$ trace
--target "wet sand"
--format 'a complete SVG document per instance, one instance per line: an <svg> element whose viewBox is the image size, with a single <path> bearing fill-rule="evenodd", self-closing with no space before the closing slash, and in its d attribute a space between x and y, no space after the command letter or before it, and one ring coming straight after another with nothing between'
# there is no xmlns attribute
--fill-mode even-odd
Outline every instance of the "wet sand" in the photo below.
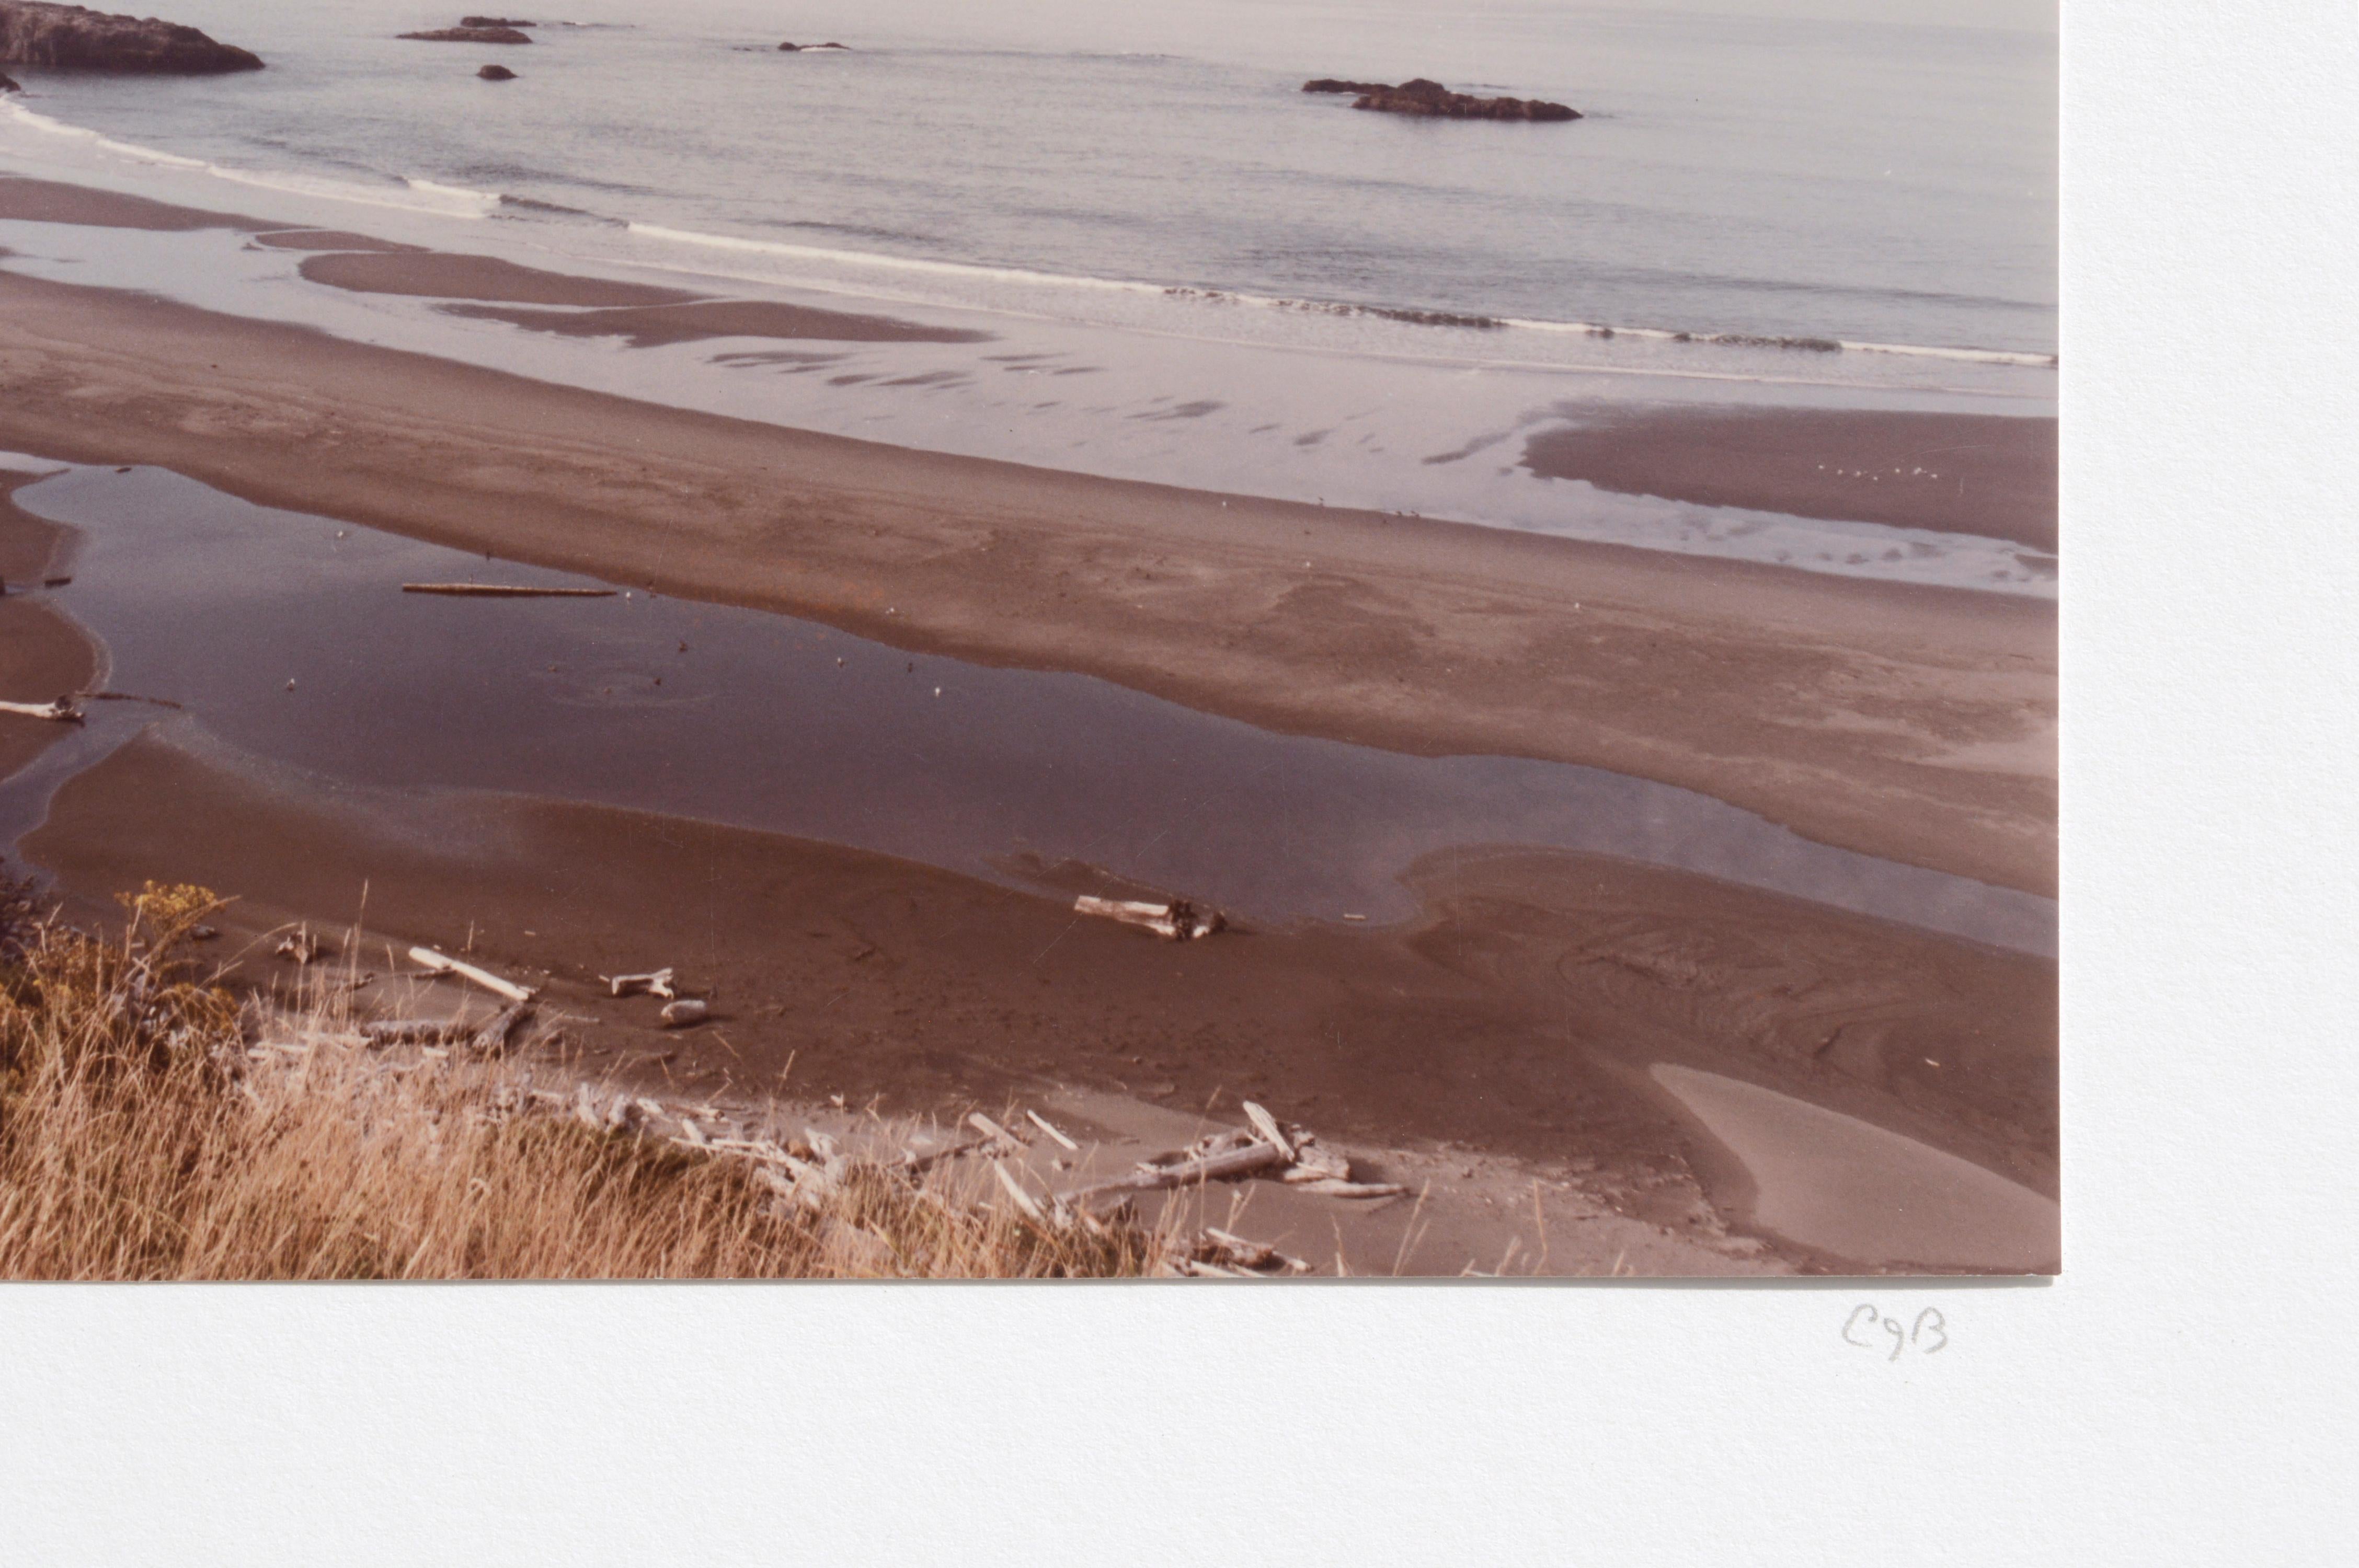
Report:
<svg viewBox="0 0 2359 1568"><path fill-rule="evenodd" d="M791 341L969 342L990 341L990 334L929 328L891 318L823 310L759 300L705 300L677 305L562 311L488 305L451 305L441 308L450 315L503 321L527 330L572 337L620 337L637 348L726 338L767 338Z"/></svg>
<svg viewBox="0 0 2359 1568"><path fill-rule="evenodd" d="M666 813L870 849L972 875L1028 883L1056 861L1085 862L1165 895L1182 894L1257 925L1357 914L1385 924L1415 913L1399 874L1430 852L1495 843L1617 855L2025 951L2054 953L2055 906L2031 895L1818 844L1708 796L1634 777L1523 758L1420 757L1242 725L1082 675L999 667L900 650L782 613L630 591L598 599L484 600L406 594L405 582L470 581L594 592L597 579L479 556L357 525L254 505L165 470L98 467L63 473L15 493L16 509L79 531L75 579L53 599L106 646L114 687L185 705L211 735L254 755L353 783L477 789ZM38 822L46 794L34 784L0 783L0 841ZM92 738L125 732L100 715Z"/></svg>
<svg viewBox="0 0 2359 1568"><path fill-rule="evenodd" d="M637 403L110 291L0 276L0 445L86 461L163 465L245 498L689 596L787 611L910 650L1090 674L1253 724L1429 755L1472 752L1578 762L1700 790L1828 843L2047 895L2055 888L2054 607L2027 600L1881 584L1407 518L1192 492L896 449Z"/></svg>
<svg viewBox="0 0 2359 1568"><path fill-rule="evenodd" d="M185 718L169 719L67 784L25 848L92 918L146 879L201 881L236 896L232 942L292 918L454 946L520 974L549 974L588 1051L708 1088L836 1094L919 1112L1054 1085L1177 1115L1230 1115L1243 1095L1429 1176L1495 1160L1649 1231L1647 1272L1746 1272L1766 1261L1728 1217L1803 1215L1767 1264L1822 1269L1922 1260L1904 1232L1819 1227L1743 1126L1715 1130L1657 1068L1698 1073L1865 1125L1867 1151L1935 1151L2048 1198L2056 1189L2055 963L1663 868L1585 853L1453 849L1418 860L1405 879L1419 913L1397 926L1307 924L1178 946L1072 914L1065 899L853 849L615 808L452 790L397 792L254 763ZM1099 676L1207 713L1419 755L1491 754L1582 763L1703 792L1832 845L2045 894L2054 889L2054 607L949 458L665 408L112 292L0 275L0 446L94 463L154 463L250 500L685 596L795 613L909 652ZM656 1035L649 1005L605 1002L593 977L669 963L718 1002L718 1022L685 1035ZM165 228L283 226L71 198L0 180L0 200ZM553 308L653 314L701 303L596 302L567 294ZM353 252L381 281L419 255ZM1516 1202L1516 1187L1476 1184L1468 1203Z"/></svg>
<svg viewBox="0 0 2359 1568"><path fill-rule="evenodd" d="M2056 1202L1973 1164L1852 1117L1735 1079L1669 1064L1652 1070L1745 1165L1757 1193L1748 1216L1765 1229L1842 1255L1909 1260L1930 1270L1995 1264L2026 1272L2055 1272L2060 1265L2061 1217Z"/></svg>
<svg viewBox="0 0 2359 1568"><path fill-rule="evenodd" d="M575 337L620 336L637 348L737 336L854 341L975 342L991 341L989 333L934 328L883 316L827 310L764 300L728 300L682 291L551 273L485 256L408 251L363 251L310 255L299 266L301 276L352 291L491 302L444 306L447 314L502 321L528 330ZM571 308L519 308L537 305Z"/></svg>
<svg viewBox="0 0 2359 1568"><path fill-rule="evenodd" d="M2058 549L2058 441L2056 419L1892 411L1679 408L1603 409L1528 438L1523 466L1546 477L1585 481L1603 489L1698 503L2004 538L2051 555Z"/></svg>
<svg viewBox="0 0 2359 1568"><path fill-rule="evenodd" d="M309 280L356 292L474 300L526 305L595 308L645 307L683 303L701 297L690 291L559 274L521 265L490 256L433 252L355 251L309 255L298 265L301 276Z"/></svg>
<svg viewBox="0 0 2359 1568"><path fill-rule="evenodd" d="M699 1091L786 1088L923 1112L1060 1084L1219 1115L1250 1096L1330 1135L1375 1148L1477 1149L1604 1197L1616 1211L1732 1259L1705 1195L1740 1211L1742 1171L1696 1135L1645 1068L1664 1060L1778 1088L2054 1192L2054 965L1751 891L1590 855L1435 856L1411 874L1426 914L1403 928L1314 927L1174 945L1071 913L1063 901L834 846L641 814L470 794L359 790L179 750L172 719L70 783L24 850L93 913L141 880L193 881L242 897L228 924L250 933L295 917L340 927L362 913L381 939L461 945L497 969L538 974L621 1034L582 1034L616 1058L679 1052L666 1067ZM653 1003L598 1000L594 976L665 965L713 995L719 1021L689 1035L652 1035ZM1818 1268L1877 1263L1801 1249L1795 1259Z"/></svg>
<svg viewBox="0 0 2359 1568"><path fill-rule="evenodd" d="M414 254L425 252L426 247L389 242L345 231L329 230L284 230L255 233L255 242L268 248L321 252L371 252L389 254Z"/></svg>
<svg viewBox="0 0 2359 1568"><path fill-rule="evenodd" d="M165 232L223 229L248 232L288 229L288 225L231 213L188 208L147 199L43 179L0 175L0 218L20 221L135 229Z"/></svg>
<svg viewBox="0 0 2359 1568"><path fill-rule="evenodd" d="M0 598L0 700L39 703L88 688L97 670L96 654L88 638L68 618L56 612L39 597L39 580L51 569L65 532L15 511L7 496L35 477L0 470L0 580L7 589ZM60 736L61 727L52 722L0 713L0 778L16 773Z"/></svg>

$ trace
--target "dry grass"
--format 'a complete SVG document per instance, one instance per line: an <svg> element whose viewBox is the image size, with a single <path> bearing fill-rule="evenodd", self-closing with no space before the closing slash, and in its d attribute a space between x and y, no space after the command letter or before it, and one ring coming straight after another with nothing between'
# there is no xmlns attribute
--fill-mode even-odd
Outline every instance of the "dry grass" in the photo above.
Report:
<svg viewBox="0 0 2359 1568"><path fill-rule="evenodd" d="M130 920L122 938L89 936L42 916L15 890L0 889L0 1278L96 1280L238 1279L1050 1277L1136 1275L1160 1268L1169 1241L1122 1217L1101 1224L1043 1224L986 1197L972 1173L924 1175L854 1162L824 1194L798 1203L779 1197L755 1165L531 1110L520 1068L411 1054L397 1061L351 1042L323 987L293 1010L240 999L212 983L189 954L190 931L215 904L202 889L154 887L125 901Z"/></svg>

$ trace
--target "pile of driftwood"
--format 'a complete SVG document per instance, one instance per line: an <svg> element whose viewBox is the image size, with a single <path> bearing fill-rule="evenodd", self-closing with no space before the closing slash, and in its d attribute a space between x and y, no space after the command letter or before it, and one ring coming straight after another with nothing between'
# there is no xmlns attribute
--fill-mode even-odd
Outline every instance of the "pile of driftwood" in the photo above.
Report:
<svg viewBox="0 0 2359 1568"><path fill-rule="evenodd" d="M1036 1134L1076 1156L1082 1146L1036 1108L1023 1113L1032 1133L974 1111L956 1141L853 1155L831 1134L807 1125L799 1137L783 1137L748 1114L711 1104L676 1107L642 1095L598 1090L583 1080L563 1092L534 1087L527 1077L502 1090L494 1106L498 1114L563 1115L599 1133L657 1138L709 1157L745 1162L783 1206L816 1211L860 1169L910 1178L945 1162L971 1158L987 1161L998 1191L1025 1218L1054 1229L1079 1227L1103 1236L1107 1225L1089 1206L1109 1195L1182 1188L1269 1175L1304 1191L1353 1199L1389 1198L1406 1194L1400 1184L1356 1182L1349 1160L1299 1125L1279 1123L1262 1105L1243 1102L1247 1126L1208 1133L1187 1147L1143 1160L1121 1175L1060 1191L1032 1191L1008 1162L1032 1152ZM479 1056L503 1052L531 1015L538 992L431 948L415 946L408 955L426 973L461 978L501 997L506 1004L486 1021L390 1019L363 1022L346 1043L370 1047L416 1046L437 1057L461 1047ZM1161 1267L1169 1275L1211 1277L1271 1276L1308 1271L1309 1264L1232 1233L1208 1227L1166 1249ZM672 968L602 978L613 997L647 993L665 1000L664 1021L673 1025L675 1009L702 1019L704 1002L679 996ZM1185 941L1220 928L1217 914L1205 918L1182 903L1158 908ZM307 963L320 951L307 930L299 930L280 951ZM277 1042L255 1047L255 1055L306 1048ZM1062 1171L1078 1162L1058 1158L1051 1164Z"/></svg>
<svg viewBox="0 0 2359 1568"><path fill-rule="evenodd" d="M674 969L669 967L647 973L600 977L608 985L611 997L619 998L643 993L654 995L666 1002L658 1016L665 1028L681 1028L707 1021L711 1016L710 1003L701 998L682 997L676 989Z"/></svg>
<svg viewBox="0 0 2359 1568"><path fill-rule="evenodd" d="M538 993L476 967L426 947L412 947L409 956L428 974L456 976L472 981L503 998L506 1004L485 1020L454 1017L435 1019L397 1018L364 1021L347 1032L311 1033L296 1040L258 1040L247 1051L252 1058L300 1054L321 1041L373 1049L404 1046L424 1047L433 1056L447 1055L451 1049L462 1048L479 1056L504 1053L532 1016ZM299 927L281 940L275 951L299 964L309 965L328 951L306 927Z"/></svg>
<svg viewBox="0 0 2359 1568"><path fill-rule="evenodd" d="M1375 1198L1402 1195L1407 1189L1397 1184L1353 1181L1349 1160L1318 1142L1315 1134L1299 1126L1281 1127L1266 1108L1251 1101L1243 1103L1250 1126L1205 1135L1188 1148L1139 1162L1130 1173L1070 1192L1068 1198L1079 1198L1108 1192L1181 1187L1251 1175L1277 1174L1281 1181L1305 1190L1341 1197Z"/></svg>

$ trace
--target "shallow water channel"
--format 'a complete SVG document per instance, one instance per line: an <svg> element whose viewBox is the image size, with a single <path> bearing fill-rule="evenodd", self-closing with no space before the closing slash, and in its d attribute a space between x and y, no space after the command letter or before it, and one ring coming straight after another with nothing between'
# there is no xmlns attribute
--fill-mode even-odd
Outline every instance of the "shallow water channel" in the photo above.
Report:
<svg viewBox="0 0 2359 1568"><path fill-rule="evenodd" d="M1703 874L2033 953L2055 952L2053 902L1814 843L1707 795L1594 769L1498 756L1420 757L1264 730L1076 674L993 667L896 649L789 616L631 591L607 599L463 599L402 593L411 580L595 587L595 580L244 502L164 470L76 468L18 490L17 506L80 531L68 583L49 595L106 645L113 688L176 702L218 741L274 762L364 784L510 792L672 814L879 851L1018 886L1038 864L1074 860L1264 921L1408 918L1416 905L1399 875L1420 858L1451 847L1513 845L1600 852ZM0 787L0 843L39 823L54 788L168 710L135 703L95 703L89 730Z"/></svg>

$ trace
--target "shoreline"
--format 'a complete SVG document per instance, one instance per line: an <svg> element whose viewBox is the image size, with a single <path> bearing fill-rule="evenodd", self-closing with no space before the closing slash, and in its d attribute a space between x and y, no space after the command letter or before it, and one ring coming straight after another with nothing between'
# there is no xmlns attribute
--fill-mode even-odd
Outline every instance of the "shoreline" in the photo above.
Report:
<svg viewBox="0 0 2359 1568"><path fill-rule="evenodd" d="M100 651L78 625L22 586L49 572L71 530L42 522L15 507L9 498L16 489L37 481L37 475L0 470L0 699L39 703L90 687L100 668ZM0 780L23 769L66 731L59 723L0 714Z"/></svg>
<svg viewBox="0 0 2359 1568"><path fill-rule="evenodd" d="M2054 891L2054 606L2033 600L1843 579L1466 525L1197 492L910 450L633 401L125 294L0 274L0 444L67 460L166 466L245 498L681 595L789 611L903 647L995 664L1077 670L1251 723L1418 753L1490 752L1582 763L1700 790L1829 843L2049 896Z"/></svg>
<svg viewBox="0 0 2359 1568"><path fill-rule="evenodd" d="M182 740L194 727L173 719L69 782L25 848L82 913L103 920L113 893L153 877L234 893L222 955L261 982L293 971L266 955L281 922L341 933L365 911L370 942L457 944L495 971L545 982L586 1061L658 1073L671 1091L839 1094L899 1113L959 1113L1049 1091L1135 1108L1138 1117L1232 1118L1248 1097L1375 1157L1377 1170L1424 1176L1503 1207L1532 1202L1531 1180L1602 1203L1669 1250L1648 1271L1710 1271L1780 1258L1805 1270L1905 1260L1745 1243L1757 1191L1747 1170L1647 1082L1648 1065L1667 1063L1777 1089L2052 1196L2056 1189L2054 964L1709 880L1595 856L1522 852L1436 856L1410 874L1423 913L1406 926L1249 931L1180 946L1072 914L1065 901L862 850L639 812L455 790L415 791L336 785ZM716 1016L694 1032L657 1030L651 1002L609 1000L595 977L673 964ZM1762 987L1805 1000L1763 1004Z"/></svg>

